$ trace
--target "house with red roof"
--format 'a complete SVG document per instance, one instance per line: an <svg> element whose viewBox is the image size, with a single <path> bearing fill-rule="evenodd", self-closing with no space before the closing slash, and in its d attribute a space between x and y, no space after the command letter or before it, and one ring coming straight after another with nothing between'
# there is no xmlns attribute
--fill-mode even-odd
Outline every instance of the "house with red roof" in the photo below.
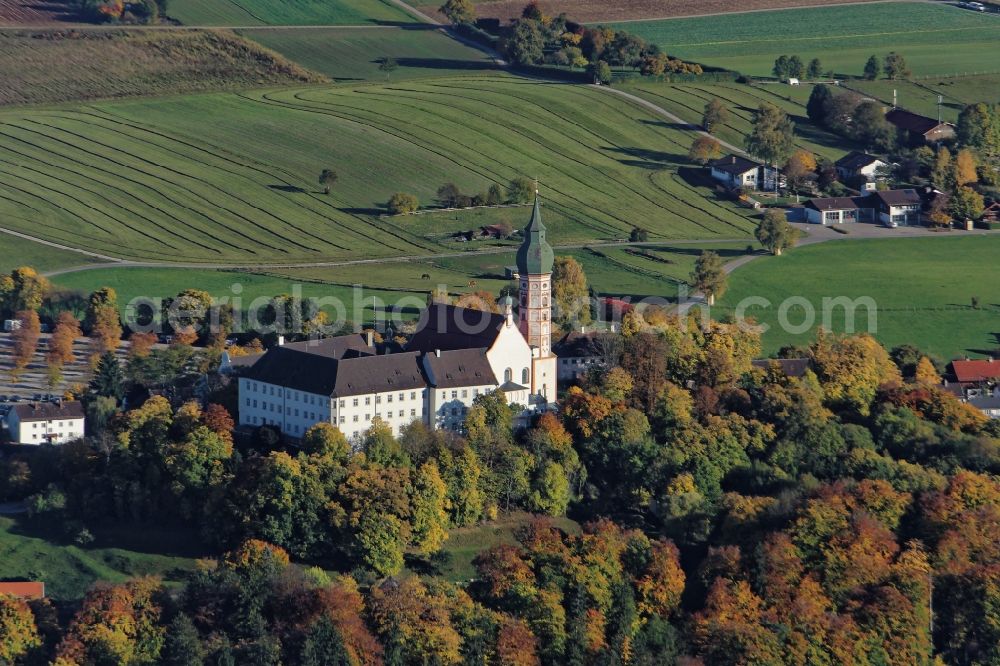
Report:
<svg viewBox="0 0 1000 666"><path fill-rule="evenodd" d="M6 595L28 600L41 599L45 597L45 582L0 582L0 596Z"/></svg>

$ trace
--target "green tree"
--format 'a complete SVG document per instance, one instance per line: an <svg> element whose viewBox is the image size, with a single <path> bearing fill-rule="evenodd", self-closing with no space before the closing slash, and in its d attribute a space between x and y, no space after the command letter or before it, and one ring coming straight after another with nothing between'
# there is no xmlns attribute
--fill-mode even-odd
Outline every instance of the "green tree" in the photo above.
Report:
<svg viewBox="0 0 1000 666"><path fill-rule="evenodd" d="M391 215L406 215L415 212L419 207L419 201L415 195L402 192L397 192L391 196L388 202L387 207Z"/></svg>
<svg viewBox="0 0 1000 666"><path fill-rule="evenodd" d="M910 76L911 72L903 56L891 51L885 58L884 63L884 69L887 77L891 80L904 79Z"/></svg>
<svg viewBox="0 0 1000 666"><path fill-rule="evenodd" d="M512 62L519 65L537 64L543 59L544 39L540 30L538 22L528 19L518 19L514 24L511 34L506 44L506 53Z"/></svg>
<svg viewBox="0 0 1000 666"><path fill-rule="evenodd" d="M854 138L865 145L884 151L888 151L893 147L895 136L894 128L886 120L880 103L870 100L865 100L856 107L853 114L852 133Z"/></svg>
<svg viewBox="0 0 1000 666"><path fill-rule="evenodd" d="M802 78L805 72L805 66L799 55L791 55L788 60L788 68L787 70L789 78Z"/></svg>
<svg viewBox="0 0 1000 666"><path fill-rule="evenodd" d="M379 65L379 70L386 74L386 80L389 81L391 73L395 71L398 67L397 61L393 58L389 56L384 56L378 59Z"/></svg>
<svg viewBox="0 0 1000 666"><path fill-rule="evenodd" d="M863 75L866 80L876 80L881 72L879 60L875 55L870 56L865 65L863 71Z"/></svg>
<svg viewBox="0 0 1000 666"><path fill-rule="evenodd" d="M523 177L516 177L510 181L507 189L508 193L508 202L515 204L521 204L530 202L535 192L534 183L530 180Z"/></svg>
<svg viewBox="0 0 1000 666"><path fill-rule="evenodd" d="M696 261L695 267L690 279L693 286L704 294L708 305L714 305L716 298L723 296L726 290L728 278L723 268L723 262L719 255L712 251L703 251Z"/></svg>
<svg viewBox="0 0 1000 666"><path fill-rule="evenodd" d="M823 84L814 85L806 106L807 115L814 124L824 126L827 112L827 106L833 97L829 87Z"/></svg>
<svg viewBox="0 0 1000 666"><path fill-rule="evenodd" d="M345 436L337 427L328 422L320 422L311 427L304 433L301 443L302 450L309 454L324 457L330 456L340 464L346 464L351 452L350 446Z"/></svg>
<svg viewBox="0 0 1000 666"><path fill-rule="evenodd" d="M403 526L396 516L378 513L374 508L364 514L359 524L356 536L357 547L362 562L378 576L383 577L395 575L402 569L404 548Z"/></svg>
<svg viewBox="0 0 1000 666"><path fill-rule="evenodd" d="M311 627L303 644L299 662L300 666L354 666L354 662L346 647L338 629L328 616L321 616Z"/></svg>
<svg viewBox="0 0 1000 666"><path fill-rule="evenodd" d="M630 233L630 237L629 238L631 242L645 242L649 239L649 234L647 230L643 228L639 227L633 227Z"/></svg>
<svg viewBox="0 0 1000 666"><path fill-rule="evenodd" d="M766 102L761 104L753 116L751 133L745 137L745 145L749 153L773 165L784 161L792 150L794 143L794 125L785 113L775 106Z"/></svg>
<svg viewBox="0 0 1000 666"><path fill-rule="evenodd" d="M806 77L811 80L819 79L823 73L821 61L817 58L810 59L806 72Z"/></svg>
<svg viewBox="0 0 1000 666"><path fill-rule="evenodd" d="M443 6L438 10L443 14L455 25L473 23L476 19L476 13L474 4L469 0L447 0Z"/></svg>
<svg viewBox="0 0 1000 666"><path fill-rule="evenodd" d="M772 68L772 74L780 80L785 80L790 76L789 71L789 59L787 55L781 55L776 59Z"/></svg>
<svg viewBox="0 0 1000 666"><path fill-rule="evenodd" d="M955 218L961 220L975 220L982 216L984 208L984 199L978 192L968 187L959 187L951 198L950 203L950 210Z"/></svg>
<svg viewBox="0 0 1000 666"><path fill-rule="evenodd" d="M1000 115L997 110L983 103L977 103L965 107L959 115L956 131L958 139L963 145L972 147L980 151L987 156L994 157L1000 150Z"/></svg>
<svg viewBox="0 0 1000 666"><path fill-rule="evenodd" d="M612 71L610 65L605 60L599 60L594 63L593 61L588 69L588 71L596 83L603 85L609 85L612 83L613 77Z"/></svg>
<svg viewBox="0 0 1000 666"><path fill-rule="evenodd" d="M4 318L11 316L17 312L25 310L37 311L41 306L50 289L49 282L32 268L23 266L15 269L7 276L0 277L0 304Z"/></svg>
<svg viewBox="0 0 1000 666"><path fill-rule="evenodd" d="M489 188L486 199L486 205L491 206L498 206L505 202L503 189L498 183L493 183Z"/></svg>
<svg viewBox="0 0 1000 666"><path fill-rule="evenodd" d="M126 389L125 384L125 378L118 360L113 352L106 352L100 356L96 370L89 386L91 393L95 396L113 398L119 404L124 397Z"/></svg>
<svg viewBox="0 0 1000 666"><path fill-rule="evenodd" d="M757 240L774 255L780 256L783 250L794 246L798 238L798 230L789 224L784 210L776 208L768 208L760 222L755 233Z"/></svg>
<svg viewBox="0 0 1000 666"><path fill-rule="evenodd" d="M708 133L713 133L727 122L730 115L728 109L720 99L714 97L705 104L702 119L702 126Z"/></svg>
<svg viewBox="0 0 1000 666"><path fill-rule="evenodd" d="M160 657L161 663L167 666L199 666L204 663L204 651L197 629L189 616L184 613L179 613L168 626L165 634L163 647Z"/></svg>
<svg viewBox="0 0 1000 666"><path fill-rule="evenodd" d="M338 180L338 176L337 172L331 169L323 169L318 179L319 184L324 187L324 193L328 195L330 194L332 188Z"/></svg>

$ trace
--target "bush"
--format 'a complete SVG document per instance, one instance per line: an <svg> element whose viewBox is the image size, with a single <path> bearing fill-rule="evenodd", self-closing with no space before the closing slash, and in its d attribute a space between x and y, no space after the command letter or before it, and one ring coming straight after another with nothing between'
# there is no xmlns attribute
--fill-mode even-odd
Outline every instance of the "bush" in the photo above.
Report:
<svg viewBox="0 0 1000 666"><path fill-rule="evenodd" d="M416 211L419 207L419 201L416 196L408 193L397 192L389 199L387 207L391 215L401 215L410 214Z"/></svg>

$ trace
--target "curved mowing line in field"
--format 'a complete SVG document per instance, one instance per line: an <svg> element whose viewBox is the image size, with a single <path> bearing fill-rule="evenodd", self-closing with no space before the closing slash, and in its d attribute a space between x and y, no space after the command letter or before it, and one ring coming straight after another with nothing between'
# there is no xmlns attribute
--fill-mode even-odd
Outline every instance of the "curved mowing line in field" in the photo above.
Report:
<svg viewBox="0 0 1000 666"><path fill-rule="evenodd" d="M783 37L771 39L753 39L672 44L670 48L698 46L722 46L742 44L761 44L814 41L822 41L829 42L831 38L830 34L821 36L797 37ZM983 31L984 26L923 29L851 34L836 34L835 39L844 40L858 38L881 38L902 35L931 34L950 32ZM998 26L986 26L987 29L992 29Z"/></svg>
<svg viewBox="0 0 1000 666"><path fill-rule="evenodd" d="M134 210L103 195L81 185L58 178L53 174L44 172L25 165L13 165L34 171L44 176L49 177L92 194L107 201L116 207L120 208L128 213L139 217L151 223L159 229L161 224ZM64 166L45 161L35 156L15 150L8 145L0 145L1 149L30 161L67 172L79 177L79 173ZM34 145L20 138L0 132L0 136L4 136L32 148L38 148ZM128 229L142 236L149 236L149 231L137 229L126 223L121 223ZM114 236L113 232L102 227L95 222L91 221L93 225L110 235ZM157 240L174 249L178 249L162 239ZM114 191L118 191L112 184L102 183ZM112 216L107 216L119 221Z"/></svg>
<svg viewBox="0 0 1000 666"><path fill-rule="evenodd" d="M261 162L248 156L238 155L224 148L207 141L202 138L185 140L129 120L125 117L105 109L95 109L94 113L87 114L103 120L110 120L99 115L103 113L111 117L110 122L134 128L144 132L158 136L231 163L237 164L292 186L301 179L282 167ZM358 236L366 242L376 240L351 226L330 217L295 200L295 204L309 211L322 216ZM367 219L352 213L345 213L328 201L320 199L310 194L310 201L317 203L351 219L356 219L366 228L371 228L372 224ZM396 234L386 233L385 235L404 241L410 248L433 249ZM377 241L392 249L404 252L411 250L394 246L381 238ZM267 168L274 169L276 173L283 173L289 180L272 174ZM254 100L238 95L246 101L257 102ZM190 142L199 140L200 146ZM243 164L237 158L247 161ZM213 149L208 150L206 146Z"/></svg>
<svg viewBox="0 0 1000 666"><path fill-rule="evenodd" d="M504 125L500 136L490 134L486 128L471 125L450 117L449 123L463 127L474 134L485 135L514 153L524 153L523 144L509 144L501 135L505 133L516 134L542 149L541 154L555 153L563 157L565 162L573 162L585 168L593 168L558 150L553 146L536 139L508 124ZM398 97L391 97L394 107L405 107L428 113L436 113L438 118L443 118L440 112L441 107L454 111L477 117L475 113L454 106L435 104L436 111L412 104L399 103ZM579 203L586 210L578 210L577 214L582 216L597 211L615 219L622 219L609 212L592 205L589 206L580 200L550 185L549 190ZM567 178L584 186L585 181L566 172L563 166L548 161L532 153L532 160L541 165L563 174ZM582 217L576 221L583 225L601 233L617 232L622 230L604 223L603 228L592 223L587 223ZM423 127L422 131L440 136L445 142L458 143L463 149L475 152L472 148L460 142L454 137ZM344 108L363 111L368 109L349 106L342 103L336 104L314 101L334 108ZM515 173L521 173L524 167L506 164L494 157L494 161L511 169ZM375 115L383 116L397 122L406 122L384 114L371 112ZM600 192L609 198L614 198L614 194L610 192ZM468 168L468 163L462 163L461 167ZM484 169L489 167L478 165Z"/></svg>
<svg viewBox="0 0 1000 666"><path fill-rule="evenodd" d="M237 96L253 103L267 105L287 109L296 110L307 113L314 113L339 118L378 130L383 128L372 126L326 111L321 111L271 98L269 94L264 94L259 98L252 98L240 93ZM435 248L408 239L394 230L378 218L372 218L371 224L376 226L379 230L404 242L408 242L420 248L433 252Z"/></svg>
<svg viewBox="0 0 1000 666"><path fill-rule="evenodd" d="M749 231L748 226L754 225L742 215L737 214L700 193L684 180L676 173L669 173L670 181L675 185L691 193L691 199L685 199L669 193L681 202L690 201L704 203L733 215L747 226L742 226L711 212L702 206L694 203L689 204L726 225L744 233ZM653 174L651 180L657 187L663 188L665 187L656 182L655 177L665 172L658 172Z"/></svg>
<svg viewBox="0 0 1000 666"><path fill-rule="evenodd" d="M141 164L145 164L194 181L215 190L252 208L254 206L199 177L162 165L118 147L109 145L65 128L41 122L26 119L25 122L30 122L52 130L60 131L76 138L137 160ZM214 202L213 205L254 227L301 249L315 251L308 246L278 233L220 202ZM156 175L138 166L130 166L117 162L125 167L172 185L207 203L209 199L180 182ZM230 230L249 241L257 243L279 252L288 253L287 249L269 244L259 239L243 233L217 221L216 223ZM76 146L79 150L91 155L104 157L98 153Z"/></svg>
<svg viewBox="0 0 1000 666"><path fill-rule="evenodd" d="M22 142L37 150L59 157L69 163L78 165L84 173L98 172L106 174L113 180L129 182L153 193L164 200L204 218L211 224L217 224L214 220L200 211L196 210L169 196L157 188L118 172L84 162L59 152L22 139ZM204 233L204 229L199 229L159 207L146 203L161 212L181 226L185 227L199 235ZM66 146L71 149L80 150L79 148L64 141L40 133L30 129L11 125L11 126ZM220 250L191 239L184 238L189 242L204 249L220 254ZM109 158L98 156L81 150L86 155L98 157L122 168L128 167ZM236 249L246 249L229 243L225 244ZM252 249L246 251L254 253Z"/></svg>
<svg viewBox="0 0 1000 666"><path fill-rule="evenodd" d="M647 173L647 178L651 185L657 188L667 198L675 201L681 206L686 206L699 211L706 215L710 220L716 220L721 223L738 229L739 227L712 213L670 192L668 188L656 182L656 176L664 174L672 174L664 169L660 171ZM722 233L719 231L693 220L689 220L714 233ZM699 194L695 197L697 201L705 198Z"/></svg>
<svg viewBox="0 0 1000 666"><path fill-rule="evenodd" d="M543 111L556 117L562 122L553 126L546 125L543 121L518 115L515 110L505 106L499 101L490 102L493 107L502 109L528 123L537 124L585 150L600 156L602 160L615 160L596 148L584 143L560 128L565 125L576 126L585 133L609 144L615 148L624 148L619 144L603 136L592 129L537 103L530 99L510 94L505 95L520 100L535 106L540 107ZM574 162L587 169L595 171L609 181L615 183L656 207L661 206L660 202L654 201L641 192L635 189L624 179L602 172L593 165L586 164L555 148L549 149L568 160ZM449 92L448 98L455 97L472 101L482 101L477 98ZM430 84L434 87L441 87L447 88L451 86ZM606 192L601 192L609 197L613 197L614 193ZM474 116L474 113L463 109L467 113ZM527 136L522 132L518 131L523 136ZM471 89L486 92L481 89Z"/></svg>
<svg viewBox="0 0 1000 666"><path fill-rule="evenodd" d="M29 204L25 203L9 197L0 194L0 199L10 202L18 206L26 208L40 215L44 214L42 211ZM4 186L4 184L0 182L0 187Z"/></svg>
<svg viewBox="0 0 1000 666"><path fill-rule="evenodd" d="M284 224L310 238L343 250L347 249L312 233L304 230L290 222L278 217L269 211L218 186L207 179L183 172L166 165L139 156L134 153L90 139L92 143L115 150L119 153L132 157L140 161L165 170L176 175L189 178L243 204L252 210L256 210L273 219L280 224ZM271 229L261 224L220 205L222 209L231 212L252 224L266 230ZM61 118L71 122L94 126L90 123L71 117L53 115L52 117ZM271 232L274 236L283 237L275 232ZM83 136L74 132L69 132L75 136ZM66 132L70 131L64 128L59 128ZM174 182L169 180L163 179L167 182ZM297 243L301 247L308 247ZM119 136L127 136L120 133Z"/></svg>
<svg viewBox="0 0 1000 666"><path fill-rule="evenodd" d="M96 191L78 184L26 165L19 165L23 169L38 174L44 178L49 178L69 187L81 190L109 204L114 207L141 218L157 226L155 222L141 213L134 211L102 194ZM108 212L80 201L82 205L95 211L99 214L109 218L120 224L130 231L140 235L150 234L131 225ZM40 160L33 160L51 168L66 170L65 168ZM155 240L174 250L180 249L161 238ZM95 223L91 223L111 235L112 231L104 229ZM0 159L0 163L10 164L15 167L19 166ZM41 186L46 187L35 181L29 181ZM9 148L3 147L3 149L12 152ZM69 196L63 189L62 194ZM15 153L27 158L26 155Z"/></svg>
<svg viewBox="0 0 1000 666"><path fill-rule="evenodd" d="M297 105L265 95L265 99L270 103L278 106L295 109L305 112L326 115L355 123L386 134L411 144L439 157L461 168L491 180L504 179L497 174L494 179L480 171L489 168L473 162L462 163L450 155L444 153L421 140L421 135L413 134L406 136L397 132L404 131L394 127L395 132L391 131L384 126L374 125L358 118L364 118L343 112L337 113L331 109L341 107L354 110L356 108L344 105L326 104L319 108L311 106ZM553 188L552 191L562 195L571 200L575 200L573 197ZM588 224L582 219L575 220L583 226L593 226ZM440 135L443 139L454 142L453 138L444 135ZM514 173L521 173L515 167L507 167L512 169ZM425 129L424 134L437 133ZM404 122L388 117L394 122ZM324 104L320 102L309 102L317 104ZM375 115L383 116L384 114L375 113Z"/></svg>
<svg viewBox="0 0 1000 666"><path fill-rule="evenodd" d="M179 144L238 168L229 168L212 164L212 168L238 177L256 186L262 186L259 182L237 169L240 167L266 175L271 180L276 180L285 185L294 187L299 185L286 179L251 165L242 164L220 154L214 153L200 146L196 146L167 135L135 125L105 118L92 113L84 114L108 122L115 122L118 130L121 134L171 153L181 158L198 161L196 157L142 137L125 132L122 128L130 128L146 134L153 134L173 143ZM355 235L359 240L369 242L373 239L344 222L306 205L295 197L289 197L280 199L312 215L318 216L335 226L337 230ZM81 120L79 122L106 130L107 126ZM385 244L393 250L403 251L408 249ZM334 211L339 210L331 204L328 204ZM308 201L313 201L311 194Z"/></svg>

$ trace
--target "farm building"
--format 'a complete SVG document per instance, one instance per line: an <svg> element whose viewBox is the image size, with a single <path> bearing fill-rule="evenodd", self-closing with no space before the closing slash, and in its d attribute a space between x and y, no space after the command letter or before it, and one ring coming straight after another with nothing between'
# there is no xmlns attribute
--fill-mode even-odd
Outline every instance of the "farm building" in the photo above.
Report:
<svg viewBox="0 0 1000 666"><path fill-rule="evenodd" d="M537 201L517 255L520 307L515 315L513 298L506 298L500 314L435 303L422 312L416 332L402 351L388 345L376 345L372 336L351 335L279 345L231 370L238 374L240 425L245 427L274 426L287 436L297 439L318 422L336 424L348 437L357 440L377 418L385 422L396 435L410 422L419 421L433 427L459 431L476 397L500 389L509 403L525 405L524 419L532 412L548 410L556 401L557 361L551 350L551 273L554 259Z"/></svg>
<svg viewBox="0 0 1000 666"><path fill-rule="evenodd" d="M886 113L885 119L897 128L906 144L914 146L928 144L933 144L955 138L955 125L896 108Z"/></svg>
<svg viewBox="0 0 1000 666"><path fill-rule="evenodd" d="M599 341L600 331L589 331L584 330L578 331L572 331L563 336L560 340L553 344L553 351L558 359L558 382L571 382L580 378L586 374L590 368L603 364L604 357Z"/></svg>
<svg viewBox="0 0 1000 666"><path fill-rule="evenodd" d="M886 167L888 163L874 156L858 151L852 151L835 162L835 167L839 177L843 182L859 185L861 190L870 191L875 190L876 174L879 169Z"/></svg>
<svg viewBox="0 0 1000 666"><path fill-rule="evenodd" d="M39 403L19 404L12 407L6 418L9 436L13 443L32 445L63 443L84 437L85 417L82 404L76 400L56 403Z"/></svg>
<svg viewBox="0 0 1000 666"><path fill-rule="evenodd" d="M10 581L8 582L0 582L0 595L5 595L26 600L32 600L43 599L45 596L45 582L24 582Z"/></svg>
<svg viewBox="0 0 1000 666"><path fill-rule="evenodd" d="M826 225L859 222L873 222L878 221L887 226L912 226L920 224L921 197L914 189L874 192L865 196L821 198L811 199L805 203L806 218L809 223Z"/></svg>
<svg viewBox="0 0 1000 666"><path fill-rule="evenodd" d="M740 188L770 190L775 188L775 177L780 175L780 171L773 167L767 166L754 160L733 154L730 154L710 163L710 170L712 178L731 189Z"/></svg>

